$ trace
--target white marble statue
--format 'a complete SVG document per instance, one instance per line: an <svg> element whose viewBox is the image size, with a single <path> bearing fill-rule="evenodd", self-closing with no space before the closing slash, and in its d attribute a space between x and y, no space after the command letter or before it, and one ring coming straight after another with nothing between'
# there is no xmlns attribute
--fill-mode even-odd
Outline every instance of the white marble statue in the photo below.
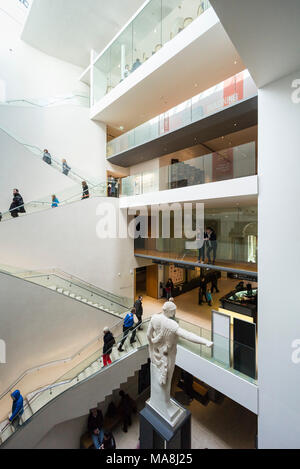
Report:
<svg viewBox="0 0 300 469"><path fill-rule="evenodd" d="M163 307L162 313L153 315L149 325L147 334L149 345L149 350L151 362L151 396L148 404L153 408L172 425L178 420L181 410L170 397L171 384L174 371L177 351L177 344L180 337L197 344L202 344L212 348L213 342L207 340L183 329L170 317L175 317L176 309L176 305L172 302L166 302Z"/></svg>

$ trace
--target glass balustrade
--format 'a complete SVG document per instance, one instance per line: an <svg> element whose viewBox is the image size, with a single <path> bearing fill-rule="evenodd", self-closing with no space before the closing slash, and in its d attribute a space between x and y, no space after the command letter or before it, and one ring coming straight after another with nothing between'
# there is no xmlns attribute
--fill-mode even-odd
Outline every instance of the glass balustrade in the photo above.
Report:
<svg viewBox="0 0 300 469"><path fill-rule="evenodd" d="M180 104L168 111L156 117L128 132L108 142L107 147L107 156L108 158L144 144L202 119L220 111L243 100L251 97L257 95L257 89L248 71L246 70L238 74Z"/></svg>
<svg viewBox="0 0 300 469"><path fill-rule="evenodd" d="M214 341L214 346L210 348L204 345L196 344L184 339L179 339L179 344L190 351L203 358L252 383L253 384L257 384L257 380L251 376L253 370L249 370L249 374L244 374L239 371L239 364L242 362L246 363L250 357L255 363L255 369L256 367L256 349L248 346L232 339L221 336L220 334L212 333L212 331L180 319L177 321L180 327L199 336L211 341Z"/></svg>
<svg viewBox="0 0 300 469"><path fill-rule="evenodd" d="M7 106L30 107L47 108L59 106L69 105L73 105L83 107L89 107L89 94L82 92L75 92L68 95L58 96L43 98L34 99L30 98L15 99L11 99L4 101L0 101L0 106Z"/></svg>
<svg viewBox="0 0 300 469"><path fill-rule="evenodd" d="M191 24L194 20L208 9L210 5L208 0L150 0L129 25L125 28L99 57L94 64L93 69L93 104L96 104L99 100L131 75L151 57L159 51L164 45L175 37L179 33Z"/></svg>
<svg viewBox="0 0 300 469"><path fill-rule="evenodd" d="M251 142L246 144L190 159L171 165L163 166L151 172L146 172L130 176L122 180L122 196L132 196L171 189L232 179L254 175L256 174L256 142Z"/></svg>
<svg viewBox="0 0 300 469"><path fill-rule="evenodd" d="M92 376L102 372L102 365L101 361L103 342L103 337L97 339L81 350L72 357L66 360L64 366L69 369L60 375L53 381L35 391L28 391L26 402L24 408L25 411L22 417L22 424L30 419L45 406L72 387ZM128 346L123 353L119 354L116 349L123 337L122 328L122 321L116 326L111 329L116 342L113 347L111 356L112 364L124 359L135 350L147 346L147 339L145 331L137 331L136 337L138 341L132 346ZM0 409L7 408L7 411L1 417L1 419L8 415L11 404L10 394L16 388L21 389L24 396L26 388L24 380L28 378L27 374L16 382L5 393L0 396ZM7 440L14 432L12 425L8 421L4 422L0 431L0 444ZM44 368L39 366L36 371L39 372L47 369L44 364ZM31 375L35 370L30 370ZM148 320L144 324L148 325ZM23 429L20 426L19 430ZM90 351L94 348L93 352Z"/></svg>
<svg viewBox="0 0 300 469"><path fill-rule="evenodd" d="M117 296L91 285L85 284L85 282L73 281L63 277L58 274L49 274L41 275L32 273L33 274L18 275L17 273L16 276L22 276L22 278L36 284L46 287L77 300L96 307L102 310L113 314L122 315L126 312L132 303L133 302Z"/></svg>

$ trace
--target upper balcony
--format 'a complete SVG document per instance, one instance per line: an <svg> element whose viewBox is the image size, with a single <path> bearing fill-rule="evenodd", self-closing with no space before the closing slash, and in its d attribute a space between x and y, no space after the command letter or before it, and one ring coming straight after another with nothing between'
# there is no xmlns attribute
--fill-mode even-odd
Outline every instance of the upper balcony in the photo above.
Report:
<svg viewBox="0 0 300 469"><path fill-rule="evenodd" d="M110 162L117 165L127 167L186 148L217 138L224 135L257 125L257 89L248 71L246 70L199 94L137 127L110 141L107 145L107 157Z"/></svg>
<svg viewBox="0 0 300 469"><path fill-rule="evenodd" d="M82 76L83 81L90 81L91 89L91 118L102 121L115 128L130 129L189 98L195 93L195 87L199 92L243 70L245 67L214 11L207 0L148 0L127 25L122 29L118 35L102 52L98 57L92 58L91 65Z"/></svg>

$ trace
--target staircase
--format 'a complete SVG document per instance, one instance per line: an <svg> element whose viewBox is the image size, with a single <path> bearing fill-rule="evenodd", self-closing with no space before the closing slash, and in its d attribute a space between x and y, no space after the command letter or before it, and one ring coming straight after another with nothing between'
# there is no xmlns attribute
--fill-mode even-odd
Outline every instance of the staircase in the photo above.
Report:
<svg viewBox="0 0 300 469"><path fill-rule="evenodd" d="M45 388L36 390L24 397L24 413L21 418L21 425L16 431L7 419L0 423L0 443L2 448L16 448L21 446L25 448L33 448L53 426L63 422L86 414L86 408L96 407L98 403L104 401L107 396L111 396L113 390L118 389L121 383L127 382L128 378L134 375L148 359L147 337L146 333L148 320L141 331L137 331L135 343L131 345L128 337L123 347L125 352L118 352L118 345L123 336L116 337L116 342L111 355L112 364L104 368L100 350L85 360L54 383Z"/></svg>
<svg viewBox="0 0 300 469"><path fill-rule="evenodd" d="M0 271L5 272L5 273L42 286L47 288L61 295L67 296L75 301L81 302L89 306L113 315L123 318L131 306L130 300L103 290L80 279L74 277L64 272L58 270L44 271L22 271L9 266L0 266Z"/></svg>

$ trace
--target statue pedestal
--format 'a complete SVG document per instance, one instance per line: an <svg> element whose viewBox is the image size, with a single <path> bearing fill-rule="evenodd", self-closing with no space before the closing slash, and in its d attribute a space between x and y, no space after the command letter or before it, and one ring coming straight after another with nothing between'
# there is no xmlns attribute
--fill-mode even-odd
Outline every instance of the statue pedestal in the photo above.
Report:
<svg viewBox="0 0 300 469"><path fill-rule="evenodd" d="M172 404L177 410L175 413L176 417L172 423L162 416L155 408L150 405L149 400L146 404L146 406L140 413L140 449L191 449L191 413L174 400L171 399Z"/></svg>

